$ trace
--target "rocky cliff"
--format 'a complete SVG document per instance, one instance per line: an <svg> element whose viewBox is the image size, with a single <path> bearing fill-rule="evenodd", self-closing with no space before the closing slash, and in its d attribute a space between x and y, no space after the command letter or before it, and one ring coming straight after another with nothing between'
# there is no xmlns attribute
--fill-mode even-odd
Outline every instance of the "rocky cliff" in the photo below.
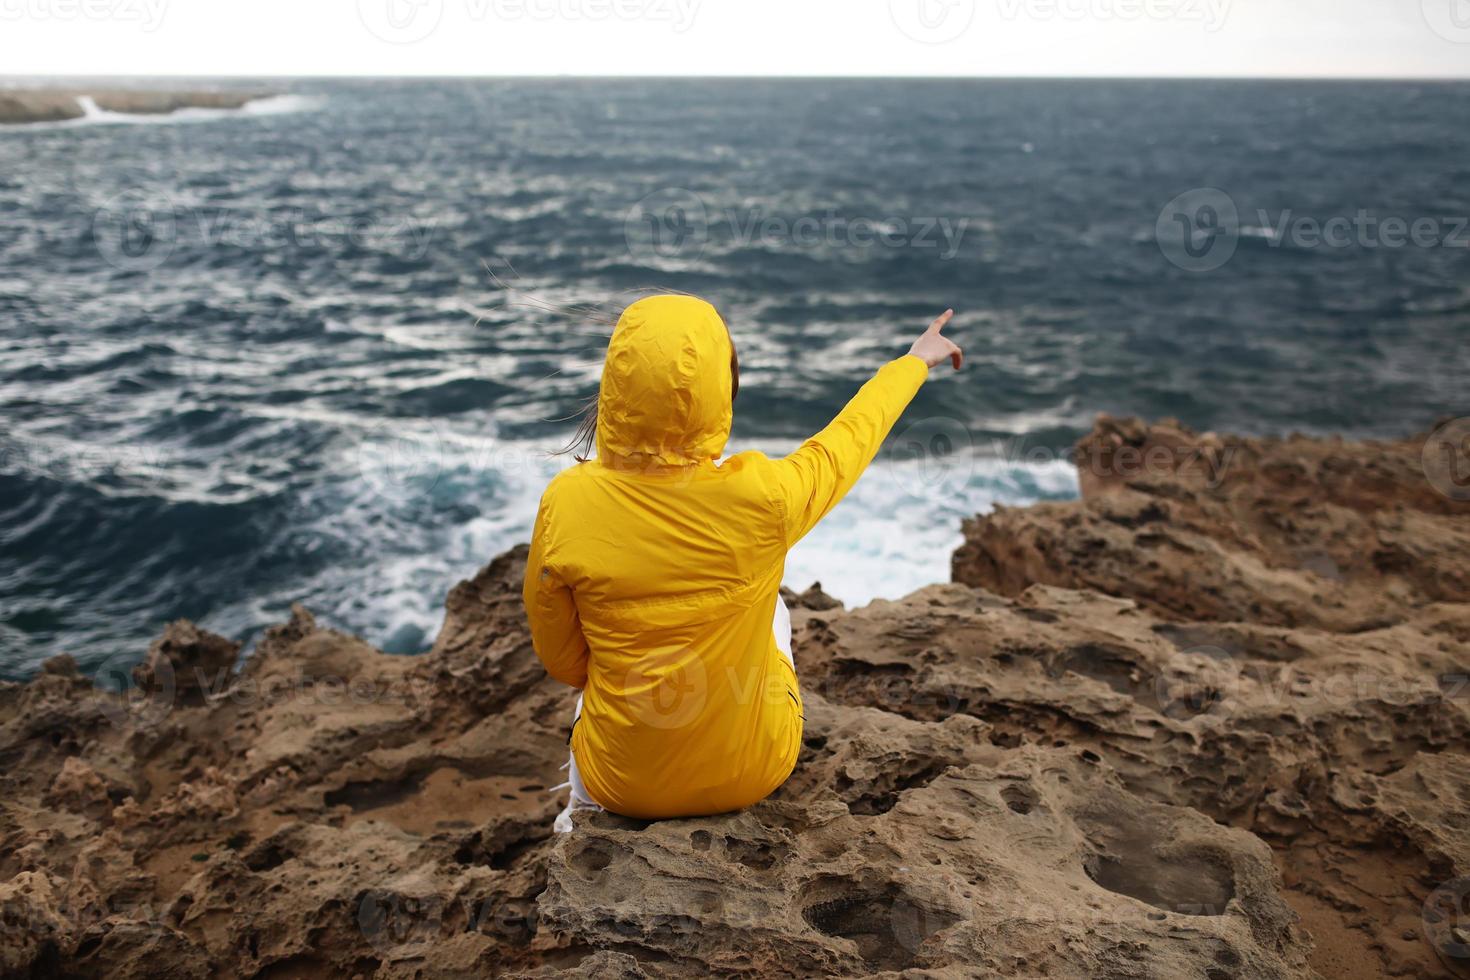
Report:
<svg viewBox="0 0 1470 980"><path fill-rule="evenodd" d="M0 686L0 976L317 977L864 975L1249 978L1470 975L1470 711L1470 510L1425 482L1422 439L1389 444L1225 439L1104 419L1079 448L1084 500L1001 512L969 522L952 583L850 612L815 590L790 597L807 708L804 748L793 778L769 800L741 814L653 823L581 814L574 834L553 837L573 694L543 675L527 640L518 595L525 550L511 551L453 590L435 650L419 658L390 657L297 611L237 667L238 647L182 621L169 627L137 669L130 694L106 693L60 657L28 684Z"/></svg>

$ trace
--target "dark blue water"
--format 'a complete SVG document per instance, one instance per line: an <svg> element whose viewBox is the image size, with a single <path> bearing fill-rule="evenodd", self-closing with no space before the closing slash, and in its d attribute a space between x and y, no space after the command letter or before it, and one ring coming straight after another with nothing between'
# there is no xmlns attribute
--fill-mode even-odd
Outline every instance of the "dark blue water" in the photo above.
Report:
<svg viewBox="0 0 1470 980"><path fill-rule="evenodd" d="M689 290L716 301L732 323L744 371L734 442L778 452L823 423L864 377L947 305L970 364L923 390L896 445L953 447L941 460L891 457L792 559L791 584L819 579L852 602L943 579L962 514L1075 492L1068 466L1055 457L1100 411L1178 417L1199 429L1399 436L1466 409L1470 343L1470 208L1470 85L1216 82L437 81L280 84L299 98L248 114L137 125L107 121L0 131L0 676L26 676L44 656L67 650L89 665L138 657L165 620L185 615L247 642L298 598L329 622L405 653L430 643L446 589L526 532L540 488L560 464L542 455L570 431L563 418L595 389L604 318L643 286ZM1341 248L1289 231L1296 219L1354 218L1432 220L1413 244L1355 230ZM1218 188L1239 219L1219 223L1217 191L1186 197L1176 242L1168 202L1198 188Z"/></svg>

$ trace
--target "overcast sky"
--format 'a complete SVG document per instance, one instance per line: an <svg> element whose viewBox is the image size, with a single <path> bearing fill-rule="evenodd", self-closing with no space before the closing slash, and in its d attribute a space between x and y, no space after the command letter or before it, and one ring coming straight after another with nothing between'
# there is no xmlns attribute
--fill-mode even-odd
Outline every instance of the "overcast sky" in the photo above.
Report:
<svg viewBox="0 0 1470 980"><path fill-rule="evenodd" d="M256 75L900 75L1470 77L1470 0L0 0L0 70L9 74Z"/></svg>

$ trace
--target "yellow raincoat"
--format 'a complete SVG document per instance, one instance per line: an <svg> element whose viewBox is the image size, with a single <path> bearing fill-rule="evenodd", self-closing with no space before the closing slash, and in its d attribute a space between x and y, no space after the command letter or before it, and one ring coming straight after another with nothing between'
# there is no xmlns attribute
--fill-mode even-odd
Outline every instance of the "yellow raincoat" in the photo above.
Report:
<svg viewBox="0 0 1470 980"><path fill-rule="evenodd" d="M728 812L759 802L786 780L796 763L802 733L802 701L794 671L775 644L771 624L788 550L829 512L855 483L928 375L926 363L905 355L880 369L827 427L783 460L745 451L718 464L731 428L731 340L715 308L690 296L655 296L626 309L610 340L600 388L596 458L560 473L547 487L538 510L523 592L536 652L552 676L585 692L571 744L584 785L594 800L618 814L649 819Z"/></svg>

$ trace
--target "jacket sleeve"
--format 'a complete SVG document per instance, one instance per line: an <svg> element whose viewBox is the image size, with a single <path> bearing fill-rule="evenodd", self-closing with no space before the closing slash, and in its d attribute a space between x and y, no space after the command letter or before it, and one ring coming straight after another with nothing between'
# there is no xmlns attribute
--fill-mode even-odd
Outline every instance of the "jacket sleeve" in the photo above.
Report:
<svg viewBox="0 0 1470 980"><path fill-rule="evenodd" d="M787 547L792 546L816 526L852 488L876 454L896 422L929 375L927 365L917 356L907 355L883 366L858 392L829 425L775 465Z"/></svg>
<svg viewBox="0 0 1470 980"><path fill-rule="evenodd" d="M536 518L523 586L523 597L535 653L553 678L580 690L587 683L588 649L571 591L547 564L546 545L547 503L544 495Z"/></svg>

